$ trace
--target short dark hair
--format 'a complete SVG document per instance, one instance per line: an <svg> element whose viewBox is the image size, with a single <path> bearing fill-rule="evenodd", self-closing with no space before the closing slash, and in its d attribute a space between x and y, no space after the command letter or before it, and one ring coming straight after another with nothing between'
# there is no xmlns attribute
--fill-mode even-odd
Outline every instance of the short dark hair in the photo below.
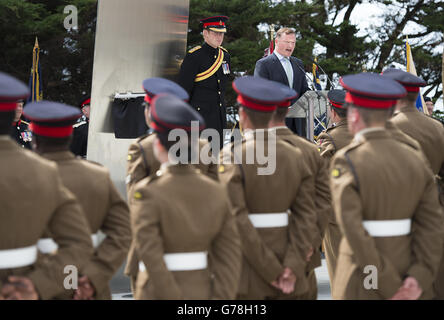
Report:
<svg viewBox="0 0 444 320"><path fill-rule="evenodd" d="M33 134L33 138L38 149L57 151L64 151L69 150L72 139L72 135L71 135L67 137L60 138L41 136L42 135Z"/></svg>
<svg viewBox="0 0 444 320"><path fill-rule="evenodd" d="M243 111L244 110L255 129L266 128L268 128L269 123L274 113L270 112L261 112L250 109L243 107Z"/></svg>
<svg viewBox="0 0 444 320"><path fill-rule="evenodd" d="M157 136L160 142L165 149L169 152L172 147L173 146L178 143L181 143L180 138L181 137L177 137L176 140L169 141L168 136L169 138L169 132L165 133L156 133ZM192 153L193 149L191 147L191 142L192 144L191 138L189 133L187 136L187 159L188 163L190 163L192 159ZM180 153L181 149L179 148L176 153L172 155L178 158L176 159L180 159L181 154ZM198 146L198 142L197 140L197 144Z"/></svg>
<svg viewBox="0 0 444 320"><path fill-rule="evenodd" d="M286 116L288 112L288 108L279 107L274 113L272 117L272 121L277 122L281 122L285 121Z"/></svg>
<svg viewBox="0 0 444 320"><path fill-rule="evenodd" d="M9 134L10 130L11 130L11 126L14 120L15 116L15 110L12 111L0 112L0 134L4 135Z"/></svg>
<svg viewBox="0 0 444 320"><path fill-rule="evenodd" d="M351 104L347 107L350 108L354 108L358 110L358 112L362 118L363 122L368 126L375 123L379 122L380 123L384 123L393 116L394 107L391 107L387 109L370 109L364 108Z"/></svg>
<svg viewBox="0 0 444 320"><path fill-rule="evenodd" d="M331 109L335 111L338 116L343 119L347 117L347 109L345 108L339 108L332 105L331 104Z"/></svg>
<svg viewBox="0 0 444 320"><path fill-rule="evenodd" d="M424 102L429 102L429 101L433 103L433 100L429 97L424 97Z"/></svg>

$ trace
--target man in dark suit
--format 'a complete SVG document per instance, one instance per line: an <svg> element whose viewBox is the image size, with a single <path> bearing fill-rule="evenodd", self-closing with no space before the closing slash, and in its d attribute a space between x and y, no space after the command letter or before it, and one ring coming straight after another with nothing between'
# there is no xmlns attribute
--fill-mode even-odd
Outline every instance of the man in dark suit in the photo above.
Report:
<svg viewBox="0 0 444 320"><path fill-rule="evenodd" d="M291 56L295 47L296 37L295 30L290 28L282 28L276 33L275 50L272 54L257 61L255 66L254 75L285 84L292 88L297 92L298 92L300 97L309 89L308 86L302 61L301 60ZM301 136L305 136L306 127L306 123L305 119L297 118L286 118L286 125L294 132ZM297 98L291 102L292 104L297 101Z"/></svg>

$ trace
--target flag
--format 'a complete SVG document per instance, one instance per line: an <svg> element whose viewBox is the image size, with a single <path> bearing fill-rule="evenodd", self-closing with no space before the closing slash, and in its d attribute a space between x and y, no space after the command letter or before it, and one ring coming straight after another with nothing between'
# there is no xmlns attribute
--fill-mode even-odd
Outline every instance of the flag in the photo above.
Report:
<svg viewBox="0 0 444 320"><path fill-rule="evenodd" d="M270 42L269 47L264 50L264 57L266 57L270 55L274 52L274 25L271 25L270 28L270 34L271 32L270 38Z"/></svg>
<svg viewBox="0 0 444 320"><path fill-rule="evenodd" d="M322 90L322 88L320 82L318 68L316 64L317 62L317 57L315 57L314 60L315 63L313 63L312 70L313 77L313 81L316 90Z"/></svg>
<svg viewBox="0 0 444 320"><path fill-rule="evenodd" d="M411 48L408 42L408 38L406 35L406 59L407 63L406 67L406 71L416 76L417 76L417 74L411 50ZM424 113L428 115L428 111L426 107L425 106L425 102L422 95L421 91L420 91L417 99L416 104L417 109Z"/></svg>
<svg viewBox="0 0 444 320"><path fill-rule="evenodd" d="M36 36L35 44L33 49L33 53L32 57L33 57L31 72L29 82L29 87L31 94L28 99L27 102L39 101L43 99L43 95L41 83L41 76L40 61L39 56L40 50L37 37Z"/></svg>

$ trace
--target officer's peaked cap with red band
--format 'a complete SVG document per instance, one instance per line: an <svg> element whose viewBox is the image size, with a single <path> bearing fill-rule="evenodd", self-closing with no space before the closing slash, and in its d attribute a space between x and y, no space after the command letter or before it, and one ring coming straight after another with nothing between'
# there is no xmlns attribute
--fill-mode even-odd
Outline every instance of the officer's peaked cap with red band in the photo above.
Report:
<svg viewBox="0 0 444 320"><path fill-rule="evenodd" d="M419 92L419 88L422 87L426 86L426 82L423 79L412 74L395 68L390 68L383 71L383 76L387 77L396 81L403 85L408 92Z"/></svg>
<svg viewBox="0 0 444 320"><path fill-rule="evenodd" d="M151 121L151 125L155 132L160 133L167 133L174 129L183 129L189 132L192 127L192 122L197 121L198 123L199 130L205 129L205 122L201 115L186 102L171 94L162 93L155 96L151 103L150 113Z"/></svg>
<svg viewBox="0 0 444 320"><path fill-rule="evenodd" d="M214 16L212 17L211 17L200 20L203 26L203 29L209 29L216 32L226 32L226 22L229 18L226 16Z"/></svg>
<svg viewBox="0 0 444 320"><path fill-rule="evenodd" d="M24 108L23 115L31 121L30 128L34 134L47 137L58 138L69 137L72 133L73 129L73 125L82 114L78 108L61 103L48 101L42 100L44 101L30 103Z"/></svg>
<svg viewBox="0 0 444 320"><path fill-rule="evenodd" d="M288 107L288 102L298 96L297 95L296 91L280 83L259 77L251 76L247 76L236 79L233 83L233 89L238 93L237 102L243 106L250 109L261 112L272 112L279 106L277 105Z"/></svg>
<svg viewBox="0 0 444 320"><path fill-rule="evenodd" d="M396 104L396 100L406 96L407 92L402 85L391 79L375 73L364 72L359 74L345 76L340 78L340 83L347 92L346 93L345 102L353 104L359 107L374 109L388 109Z"/></svg>
<svg viewBox="0 0 444 320"><path fill-rule="evenodd" d="M21 101L27 98L30 93L28 87L22 82L14 77L0 71L0 112L4 112L11 111L15 110L17 106L17 102Z"/></svg>
<svg viewBox="0 0 444 320"><path fill-rule="evenodd" d="M170 80L162 78L155 77L151 78L143 80L143 88L148 96L145 100L151 101L153 97L159 94L164 93L170 94L175 96L182 100L187 101L189 100L189 96L186 90L176 83Z"/></svg>
<svg viewBox="0 0 444 320"><path fill-rule="evenodd" d="M335 89L328 91L327 97L330 102L334 107L339 108L344 108L345 98L346 94L345 90Z"/></svg>

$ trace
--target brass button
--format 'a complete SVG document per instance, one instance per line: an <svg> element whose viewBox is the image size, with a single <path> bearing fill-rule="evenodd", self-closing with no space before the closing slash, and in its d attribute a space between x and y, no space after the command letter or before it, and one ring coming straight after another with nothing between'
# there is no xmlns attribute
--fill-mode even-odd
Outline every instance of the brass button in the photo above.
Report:
<svg viewBox="0 0 444 320"><path fill-rule="evenodd" d="M200 107L197 107L197 110L200 111Z"/></svg>
<svg viewBox="0 0 444 320"><path fill-rule="evenodd" d="M218 83L220 83L220 80L218 78Z"/></svg>
<svg viewBox="0 0 444 320"><path fill-rule="evenodd" d="M214 57L215 58L217 58L216 54Z"/></svg>
<svg viewBox="0 0 444 320"><path fill-rule="evenodd" d="M221 93L219 90L218 92L219 96Z"/></svg>
<svg viewBox="0 0 444 320"><path fill-rule="evenodd" d="M222 103L220 103L220 106L222 106Z"/></svg>

